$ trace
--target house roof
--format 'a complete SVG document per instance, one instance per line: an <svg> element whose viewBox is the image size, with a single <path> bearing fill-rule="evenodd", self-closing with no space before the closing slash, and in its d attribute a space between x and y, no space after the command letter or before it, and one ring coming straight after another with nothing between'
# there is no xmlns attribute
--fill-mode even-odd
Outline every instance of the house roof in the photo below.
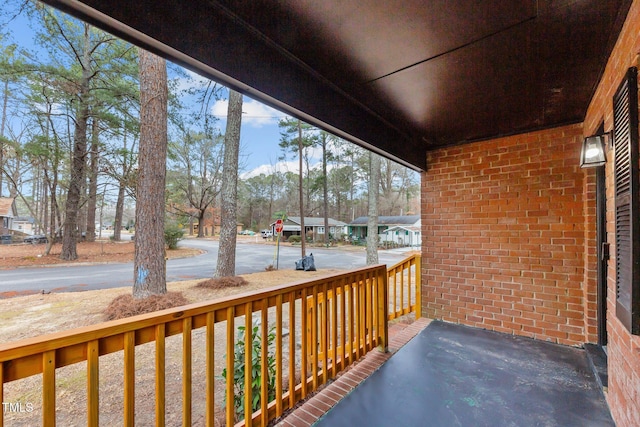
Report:
<svg viewBox="0 0 640 427"><path fill-rule="evenodd" d="M14 203L15 199L13 198L0 198L0 217L13 217L17 216L17 211Z"/></svg>
<svg viewBox="0 0 640 427"><path fill-rule="evenodd" d="M582 121L633 0L523 0L517 1L487 0L480 2L469 0L352 0L255 0L247 2L224 0L141 0L127 3L120 0L43 0L97 26L292 115L415 168L426 170L426 152L437 148Z"/></svg>
<svg viewBox="0 0 640 427"><path fill-rule="evenodd" d="M24 217L20 216L14 218L14 223L17 222L22 222L34 224L35 223L35 219L32 217Z"/></svg>
<svg viewBox="0 0 640 427"><path fill-rule="evenodd" d="M407 215L403 216L378 216L378 225L412 225L421 219L419 215ZM363 216L355 219L348 225L362 226L362 225L366 226L368 221L368 216Z"/></svg>
<svg viewBox="0 0 640 427"><path fill-rule="evenodd" d="M304 217L305 227L313 227L324 226L324 217ZM345 226L346 223L336 220L332 218L328 218L329 224L331 226ZM286 220L294 223L298 225L300 224L300 217L296 216L289 216Z"/></svg>

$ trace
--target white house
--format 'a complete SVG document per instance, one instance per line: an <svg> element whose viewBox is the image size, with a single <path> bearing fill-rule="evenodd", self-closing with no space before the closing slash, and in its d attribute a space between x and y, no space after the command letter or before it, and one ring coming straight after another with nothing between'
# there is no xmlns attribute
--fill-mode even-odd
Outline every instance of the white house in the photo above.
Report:
<svg viewBox="0 0 640 427"><path fill-rule="evenodd" d="M420 227L410 226L394 226L385 230L381 235L381 241L383 245L405 247L407 246L416 247L421 245L421 234Z"/></svg>
<svg viewBox="0 0 640 427"><path fill-rule="evenodd" d="M402 246L419 246L421 236L420 232L421 222L419 215L405 215L401 216L378 216L378 235L381 242L388 242ZM367 235L367 228L368 216L364 216L354 219L348 226L348 231L349 237L353 240L359 240L366 239Z"/></svg>
<svg viewBox="0 0 640 427"><path fill-rule="evenodd" d="M13 229L33 236L35 229L35 220L31 217L15 217L13 220Z"/></svg>

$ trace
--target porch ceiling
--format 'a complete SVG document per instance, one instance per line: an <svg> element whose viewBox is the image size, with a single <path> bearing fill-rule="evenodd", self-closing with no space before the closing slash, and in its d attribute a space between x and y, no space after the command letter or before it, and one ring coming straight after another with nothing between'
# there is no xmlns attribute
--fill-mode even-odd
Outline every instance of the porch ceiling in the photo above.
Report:
<svg viewBox="0 0 640 427"><path fill-rule="evenodd" d="M420 170L426 168L426 151L434 148L582 121L589 103L632 0L520 0L516 1L486 0L480 4L472 0L364 0L349 2L341 0L257 0L241 2L228 0L194 0L183 2L164 0L141 0L127 3L119 0L44 0L50 4L271 105Z"/></svg>

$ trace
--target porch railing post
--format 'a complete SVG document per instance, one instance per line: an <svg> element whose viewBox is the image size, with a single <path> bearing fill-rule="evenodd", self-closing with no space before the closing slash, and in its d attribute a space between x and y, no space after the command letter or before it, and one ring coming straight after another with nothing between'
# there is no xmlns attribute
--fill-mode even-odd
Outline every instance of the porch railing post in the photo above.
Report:
<svg viewBox="0 0 640 427"><path fill-rule="evenodd" d="M388 322L389 310L388 303L389 305L388 294L388 276L386 267L380 269L378 273L377 284L377 295L378 299L377 303L378 307L378 321L379 341L378 349L381 351L386 353L388 350Z"/></svg>
<svg viewBox="0 0 640 427"><path fill-rule="evenodd" d="M421 255L416 255L414 259L415 261L415 299L416 297L415 304L415 320L421 318L421 274L422 268L421 259Z"/></svg>

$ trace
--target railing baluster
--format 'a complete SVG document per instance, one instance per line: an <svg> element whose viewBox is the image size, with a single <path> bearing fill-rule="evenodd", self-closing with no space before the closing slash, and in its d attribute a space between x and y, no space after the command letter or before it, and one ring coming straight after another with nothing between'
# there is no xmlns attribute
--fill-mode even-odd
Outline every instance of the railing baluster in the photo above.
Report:
<svg viewBox="0 0 640 427"><path fill-rule="evenodd" d="M392 287L393 291L392 313L392 317L395 318L397 317L397 313L398 311L397 307L398 303L397 298L397 276L398 272L396 267L391 270L392 271L393 283Z"/></svg>
<svg viewBox="0 0 640 427"><path fill-rule="evenodd" d="M370 287L370 295L372 318L371 341L371 349L378 345L379 327L380 326L378 304L379 299L378 298L379 275L373 274L372 275Z"/></svg>
<svg viewBox="0 0 640 427"><path fill-rule="evenodd" d="M135 331L129 331L124 334L124 388L124 425L132 427L134 426L135 414Z"/></svg>
<svg viewBox="0 0 640 427"><path fill-rule="evenodd" d="M301 364L300 368L301 372L301 398L304 399L307 395L308 390L307 383L307 378L308 352L307 345L309 333L308 327L311 319L307 319L308 311L307 292L307 288L303 288L301 291L301 329L302 333L301 340Z"/></svg>
<svg viewBox="0 0 640 427"><path fill-rule="evenodd" d="M165 426L166 403L165 388L165 381L166 377L165 372L165 324L161 323L156 326L155 353L155 366L156 384L155 388L156 396L155 395L156 403L156 425L161 426Z"/></svg>
<svg viewBox="0 0 640 427"><path fill-rule="evenodd" d="M358 279L356 281L356 288L355 292L356 298L356 304L357 316L356 320L357 326L356 358L357 360L364 354L360 351L363 348L362 343L365 335L364 328L364 317L363 288L362 283L363 279L363 275L358 275Z"/></svg>
<svg viewBox="0 0 640 427"><path fill-rule="evenodd" d="M92 340L87 343L87 426L99 426L99 340Z"/></svg>
<svg viewBox="0 0 640 427"><path fill-rule="evenodd" d="M401 293L400 300L400 311L399 309L400 314L404 314L404 285L405 279L404 281L405 272L404 268L405 264L403 262L400 272L400 283L401 281L400 290L400 295Z"/></svg>
<svg viewBox="0 0 640 427"><path fill-rule="evenodd" d="M283 410L283 403L282 399L283 389L283 370L282 361L283 339L283 323L282 319L283 301L283 295L279 293L276 297L276 342L275 346L276 368L276 418L281 417ZM290 337L293 332L290 330Z"/></svg>
<svg viewBox="0 0 640 427"><path fill-rule="evenodd" d="M182 393L183 427L187 427L192 425L192 318L189 317L184 318L182 323L183 327L182 336L182 364L183 368L182 381Z"/></svg>
<svg viewBox="0 0 640 427"><path fill-rule="evenodd" d="M253 335L253 320L252 322L253 305L251 301L245 303L245 357L244 396L244 413L245 425L251 425L252 415L253 411L252 406L253 395L252 390L252 361L253 357L252 353Z"/></svg>
<svg viewBox="0 0 640 427"><path fill-rule="evenodd" d="M407 304L406 310L403 314L408 314L411 310L411 305L412 307L411 301L412 287L411 262L407 261L406 267L407 266Z"/></svg>
<svg viewBox="0 0 640 427"><path fill-rule="evenodd" d="M378 303L380 330L378 334L380 337L378 344L381 351L386 352L388 351L389 338L388 325L388 285L386 282L389 278L384 274L380 273L378 277L382 283L379 284L380 288L379 299Z"/></svg>
<svg viewBox="0 0 640 427"><path fill-rule="evenodd" d="M415 301L415 318L418 319L421 317L421 306L422 308L421 299L421 259L420 255L416 255L414 259L415 273L415 294L416 292Z"/></svg>
<svg viewBox="0 0 640 427"><path fill-rule="evenodd" d="M226 382L225 386L226 404L226 426L233 426L235 423L235 410L234 406L235 402L234 389L235 341L235 310L234 306L227 307L227 314L226 319L227 323L226 344ZM213 425L207 427L213 427Z"/></svg>
<svg viewBox="0 0 640 427"><path fill-rule="evenodd" d="M328 311L329 299L327 283L325 282L323 285L322 310L321 336L322 356L322 384L326 383L328 380L328 355L329 351L328 334L328 329L327 331L329 320Z"/></svg>
<svg viewBox="0 0 640 427"><path fill-rule="evenodd" d="M318 371L318 304L319 306L318 297L318 286L314 284L312 292L312 304L313 310L311 313L311 345L312 351L311 355L312 363L310 375L312 375L312 391L316 390L318 386L318 379L317 375Z"/></svg>
<svg viewBox="0 0 640 427"><path fill-rule="evenodd" d="M43 426L47 427L56 425L56 413L55 402L56 398L55 394L56 384L55 378L56 360L55 350L50 350L42 353L42 358L43 372L42 376L43 384L42 390L43 410L42 414L43 418Z"/></svg>
<svg viewBox="0 0 640 427"><path fill-rule="evenodd" d="M332 367L331 376L332 378L337 375L338 353L338 312L337 314L338 307L337 303L338 297L338 287L336 281L332 281L331 284L332 301L331 308L331 331Z"/></svg>
<svg viewBox="0 0 640 427"><path fill-rule="evenodd" d="M365 308L366 313L365 317L366 321L365 328L366 326L366 340L365 338L366 350L367 352L373 348L374 341L373 336L373 319L374 305L372 301L372 289L374 276L371 274L367 274L367 278L365 280L365 285L364 289L365 295Z"/></svg>
<svg viewBox="0 0 640 427"><path fill-rule="evenodd" d="M206 406L205 411L206 415L205 416L207 426L215 426L215 311L211 311L206 313L206 328L205 332L206 336L205 341L206 345L205 352L206 374L205 389L206 387L205 396Z"/></svg>
<svg viewBox="0 0 640 427"><path fill-rule="evenodd" d="M368 303L367 298L367 287L369 279L367 274L363 274L361 285L361 296L362 322L363 326L362 333L362 355L366 354L368 347L368 340L369 330L368 326L370 318Z"/></svg>
<svg viewBox="0 0 640 427"><path fill-rule="evenodd" d="M356 328L356 322L355 299L355 285L352 279L348 279L349 281L347 286L349 295L348 303L349 311L349 365L353 364L354 358L354 354L357 337Z"/></svg>
<svg viewBox="0 0 640 427"><path fill-rule="evenodd" d="M347 318L346 313L346 280L341 277L340 284L341 293L340 304L341 313L340 318L340 346L342 350L340 357L341 357L341 364L340 368L343 369L346 367L346 350L347 352L346 345L347 342L346 335L347 330L346 325Z"/></svg>
<svg viewBox="0 0 640 427"><path fill-rule="evenodd" d="M288 300L289 302L289 385L288 389L289 397L289 408L293 408L296 402L295 395L295 390L296 382L295 378L296 370L296 334L295 330L296 308L296 297L295 292L290 292ZM306 314L306 303L303 299L301 310L301 318L304 318ZM303 348L302 352L303 356L305 351ZM304 343L304 333L302 333L303 339ZM304 367L304 359L302 365Z"/></svg>
<svg viewBox="0 0 640 427"><path fill-rule="evenodd" d="M262 300L261 315L261 394L261 423L262 427L266 427L268 423L268 405L269 401L268 390L269 379L268 362L268 315L268 301L266 298ZM252 425L249 423L245 425Z"/></svg>

